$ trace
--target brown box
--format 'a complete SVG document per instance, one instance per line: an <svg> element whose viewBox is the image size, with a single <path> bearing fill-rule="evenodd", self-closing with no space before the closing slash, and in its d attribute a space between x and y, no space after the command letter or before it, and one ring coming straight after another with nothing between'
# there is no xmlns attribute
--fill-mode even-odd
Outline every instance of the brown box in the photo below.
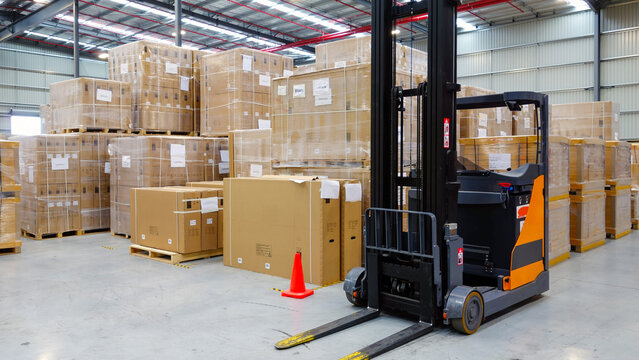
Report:
<svg viewBox="0 0 639 360"><path fill-rule="evenodd" d="M549 240L549 257L551 261L558 258L566 256L571 251L570 238L570 200L567 193L564 198L558 199L549 202L549 214L548 218L549 224L548 230Z"/></svg>
<svg viewBox="0 0 639 360"><path fill-rule="evenodd" d="M260 178L224 178L225 211L224 216L224 265L289 278L292 269L294 255L297 251L302 253L305 282L320 285L330 284L340 280L340 215L339 182L326 182L313 177L276 177L271 176Z"/></svg>
<svg viewBox="0 0 639 360"><path fill-rule="evenodd" d="M624 188L619 188L616 190L606 190L605 219L606 233L614 236L618 236L630 231L632 226L631 219L631 190L629 186Z"/></svg>
<svg viewBox="0 0 639 360"><path fill-rule="evenodd" d="M51 118L52 118L51 111L51 105L47 104L43 105L40 105L40 112L41 130L42 132L47 134L53 132Z"/></svg>
<svg viewBox="0 0 639 360"><path fill-rule="evenodd" d="M205 162L204 167L204 180L207 181L221 180L230 175L229 138L223 137L217 138L204 138L204 158Z"/></svg>
<svg viewBox="0 0 639 360"><path fill-rule="evenodd" d="M230 171L231 177L260 177L263 175L271 175L271 129L258 130L238 130L229 132L229 151Z"/></svg>
<svg viewBox="0 0 639 360"><path fill-rule="evenodd" d="M0 200L0 243L12 243L20 241L21 237L19 223L18 204L20 200L19 198L11 197L7 197Z"/></svg>
<svg viewBox="0 0 639 360"><path fill-rule="evenodd" d="M15 141L0 140L0 187L2 192L16 192L21 190L19 166L19 142Z"/></svg>
<svg viewBox="0 0 639 360"><path fill-rule="evenodd" d="M522 105L521 111L516 111L512 112L512 135L536 135L536 127L538 116L534 105Z"/></svg>
<svg viewBox="0 0 639 360"><path fill-rule="evenodd" d="M203 213L203 235L207 232L214 233L212 232L217 231L216 239L217 239L217 248L223 248L223 209L224 205L223 194L223 181L204 181L202 182L190 182L185 185L187 186L197 188L206 188L212 191L217 191L218 203L218 211L209 213L213 216L206 216ZM209 229L204 229L208 224L209 218L213 218L212 222L216 224ZM216 230L212 230L214 226ZM217 220L214 220L216 216Z"/></svg>
<svg viewBox="0 0 639 360"><path fill-rule="evenodd" d="M598 191L604 190L605 182L605 144L603 140L592 138L585 139L570 139L570 164L569 171L571 190Z"/></svg>
<svg viewBox="0 0 639 360"><path fill-rule="evenodd" d="M512 133L512 116L509 110L505 107L498 108L459 110L457 112L457 139L494 136L510 136ZM458 98L480 96L494 94L496 92L471 86L462 86L461 90L457 95Z"/></svg>
<svg viewBox="0 0 639 360"><path fill-rule="evenodd" d="M553 105L551 110L552 116L550 123L550 134L559 135L575 138L596 138L604 140L619 140L619 121L620 111L619 104L609 101L593 102Z"/></svg>
<svg viewBox="0 0 639 360"><path fill-rule="evenodd" d="M623 141L606 141L605 156L605 174L606 180L613 180L617 181L624 180L626 184L630 184L631 180L631 144Z"/></svg>
<svg viewBox="0 0 639 360"><path fill-rule="evenodd" d="M605 193L600 191L584 195L570 195L570 241L571 245L583 248L605 241L606 234L605 227L605 215L601 210L605 208Z"/></svg>
<svg viewBox="0 0 639 360"><path fill-rule="evenodd" d="M293 66L292 59L280 55L244 48L238 48L214 54L203 56L200 60L201 75L200 92L201 109L200 130L201 135L214 136L225 136L232 130L270 128L271 112L270 99L272 90L271 79L292 74Z"/></svg>
<svg viewBox="0 0 639 360"><path fill-rule="evenodd" d="M51 118L50 131L60 132L65 129L77 129L81 130L92 129L111 129L122 130L129 129L132 115L131 92L131 85L125 82L86 78L78 78L50 84L51 101Z"/></svg>
<svg viewBox="0 0 639 360"><path fill-rule="evenodd" d="M356 180L340 180L340 208L341 221L340 226L341 230L340 253L340 280L344 280L349 271L354 268L362 266L363 253L362 222L362 187L360 182Z"/></svg>
<svg viewBox="0 0 639 360"><path fill-rule="evenodd" d="M639 190L632 188L631 191L631 217L633 226L635 225L639 225L639 203L638 198L639 194Z"/></svg>

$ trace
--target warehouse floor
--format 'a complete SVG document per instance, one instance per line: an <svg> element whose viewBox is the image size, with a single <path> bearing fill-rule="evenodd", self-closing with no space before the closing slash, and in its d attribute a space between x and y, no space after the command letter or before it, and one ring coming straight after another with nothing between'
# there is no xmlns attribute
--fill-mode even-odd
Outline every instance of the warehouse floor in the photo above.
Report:
<svg viewBox="0 0 639 360"><path fill-rule="evenodd" d="M385 316L340 334L283 352L275 350L272 344L287 336L355 311L345 299L340 285L317 289L315 295L304 300L284 299L274 288L286 289L288 280L225 267L221 258L194 261L180 267L128 255L128 241L104 233L79 237L36 241L24 239L21 255L0 256L0 349L5 359L235 359L250 357L262 359L336 359L409 325L410 321ZM585 254L573 254L571 259L554 267L551 272L551 292L484 324L476 335L462 336L445 328L380 357L384 359L414 358L448 359L592 359L599 358L634 359L639 351L639 313L636 300L639 295L639 231Z"/></svg>

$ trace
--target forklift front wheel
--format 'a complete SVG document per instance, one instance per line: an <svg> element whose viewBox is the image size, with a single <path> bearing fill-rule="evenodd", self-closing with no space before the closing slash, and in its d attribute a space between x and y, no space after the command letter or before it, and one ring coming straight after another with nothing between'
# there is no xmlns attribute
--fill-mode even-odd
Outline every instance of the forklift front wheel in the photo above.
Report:
<svg viewBox="0 0 639 360"><path fill-rule="evenodd" d="M451 319L451 323L454 329L461 333L469 335L475 333L481 324L483 318L484 308L483 300L477 291L471 291L465 299L462 314L462 318L455 319Z"/></svg>

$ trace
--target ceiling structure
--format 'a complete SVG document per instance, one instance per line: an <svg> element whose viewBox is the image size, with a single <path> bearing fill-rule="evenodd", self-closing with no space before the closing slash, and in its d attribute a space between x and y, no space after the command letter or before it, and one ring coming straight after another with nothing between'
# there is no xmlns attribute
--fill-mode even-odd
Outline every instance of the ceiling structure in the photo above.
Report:
<svg viewBox="0 0 639 360"><path fill-rule="evenodd" d="M370 31L371 6L369 0L183 0L182 4L182 46L195 49L218 51L243 46L273 51L302 60L312 60L316 43L348 36L362 36ZM143 39L170 43L174 43L174 0L79 0L80 49L83 56L98 56L115 46ZM74 3L70 0L0 0L0 41L10 38L22 41L69 49L73 47L73 16L72 5L60 11L50 10L65 3ZM468 31L491 26L595 8L623 1L571 0L477 0L461 2L458 18L458 31ZM398 40L404 42L426 38L426 20L398 24ZM52 16L34 21L37 15L41 16L48 9Z"/></svg>

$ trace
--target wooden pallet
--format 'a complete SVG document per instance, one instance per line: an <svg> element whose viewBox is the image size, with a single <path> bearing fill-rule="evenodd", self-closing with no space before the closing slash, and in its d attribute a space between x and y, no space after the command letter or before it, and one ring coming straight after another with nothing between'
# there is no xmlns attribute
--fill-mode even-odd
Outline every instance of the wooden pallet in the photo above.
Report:
<svg viewBox="0 0 639 360"><path fill-rule="evenodd" d="M570 258L570 252L567 252L554 258L549 260L549 266L551 267L557 264Z"/></svg>
<svg viewBox="0 0 639 360"><path fill-rule="evenodd" d="M114 236L120 237L126 239L130 239L131 237L131 235L130 234L118 233L111 231L111 235Z"/></svg>
<svg viewBox="0 0 639 360"><path fill-rule="evenodd" d="M632 224L631 229L634 230L638 230L639 228L639 219L632 219Z"/></svg>
<svg viewBox="0 0 639 360"><path fill-rule="evenodd" d="M13 241L15 242L10 242L0 243L0 255L18 254L21 253L21 246L22 242L20 241Z"/></svg>
<svg viewBox="0 0 639 360"><path fill-rule="evenodd" d="M623 179L607 179L605 182L606 186L606 190L615 190L615 188L630 187L632 180L631 178L627 178Z"/></svg>
<svg viewBox="0 0 639 360"><path fill-rule="evenodd" d="M78 235L83 235L96 233L107 232L111 229L107 228L102 228L100 229L82 230L78 230Z"/></svg>
<svg viewBox="0 0 639 360"><path fill-rule="evenodd" d="M570 183L570 191L571 193L575 192L578 195L582 195L578 192L584 193L602 191L605 189L606 182L603 180L599 181L594 181L582 183Z"/></svg>
<svg viewBox="0 0 639 360"><path fill-rule="evenodd" d="M141 135L170 135L191 136L196 136L197 132L193 131L189 132L174 131L168 130L154 130L141 129L137 130L133 130L132 133L135 133Z"/></svg>
<svg viewBox="0 0 639 360"><path fill-rule="evenodd" d="M618 239L629 234L632 230L633 229L628 229L628 230L618 233L617 233L613 230L612 230L606 234L607 238L612 239Z"/></svg>
<svg viewBox="0 0 639 360"><path fill-rule="evenodd" d="M223 249L208 250L187 254L182 254L169 251L152 248L135 244L131 244L130 247L130 254L136 256L156 260L174 265L183 262L223 255Z"/></svg>
<svg viewBox="0 0 639 360"><path fill-rule="evenodd" d="M370 161L360 161L338 160L308 160L306 161L279 161L273 162L273 168L341 168L362 168L366 167L370 165Z"/></svg>
<svg viewBox="0 0 639 360"><path fill-rule="evenodd" d="M575 252L582 253L604 245L605 245L606 241L605 239L592 243L585 245L581 245L581 241L579 240L572 240L571 238L571 250Z"/></svg>
<svg viewBox="0 0 639 360"><path fill-rule="evenodd" d="M84 234L82 230L73 230L62 232L55 233L37 234L33 234L26 231L22 229L22 236L32 239L37 240L41 240L54 238L58 238L75 236Z"/></svg>
<svg viewBox="0 0 639 360"><path fill-rule="evenodd" d="M56 133L60 134L81 133L122 133L126 132L126 129L103 128L95 127L80 127L76 128L72 128L64 129L56 131Z"/></svg>

